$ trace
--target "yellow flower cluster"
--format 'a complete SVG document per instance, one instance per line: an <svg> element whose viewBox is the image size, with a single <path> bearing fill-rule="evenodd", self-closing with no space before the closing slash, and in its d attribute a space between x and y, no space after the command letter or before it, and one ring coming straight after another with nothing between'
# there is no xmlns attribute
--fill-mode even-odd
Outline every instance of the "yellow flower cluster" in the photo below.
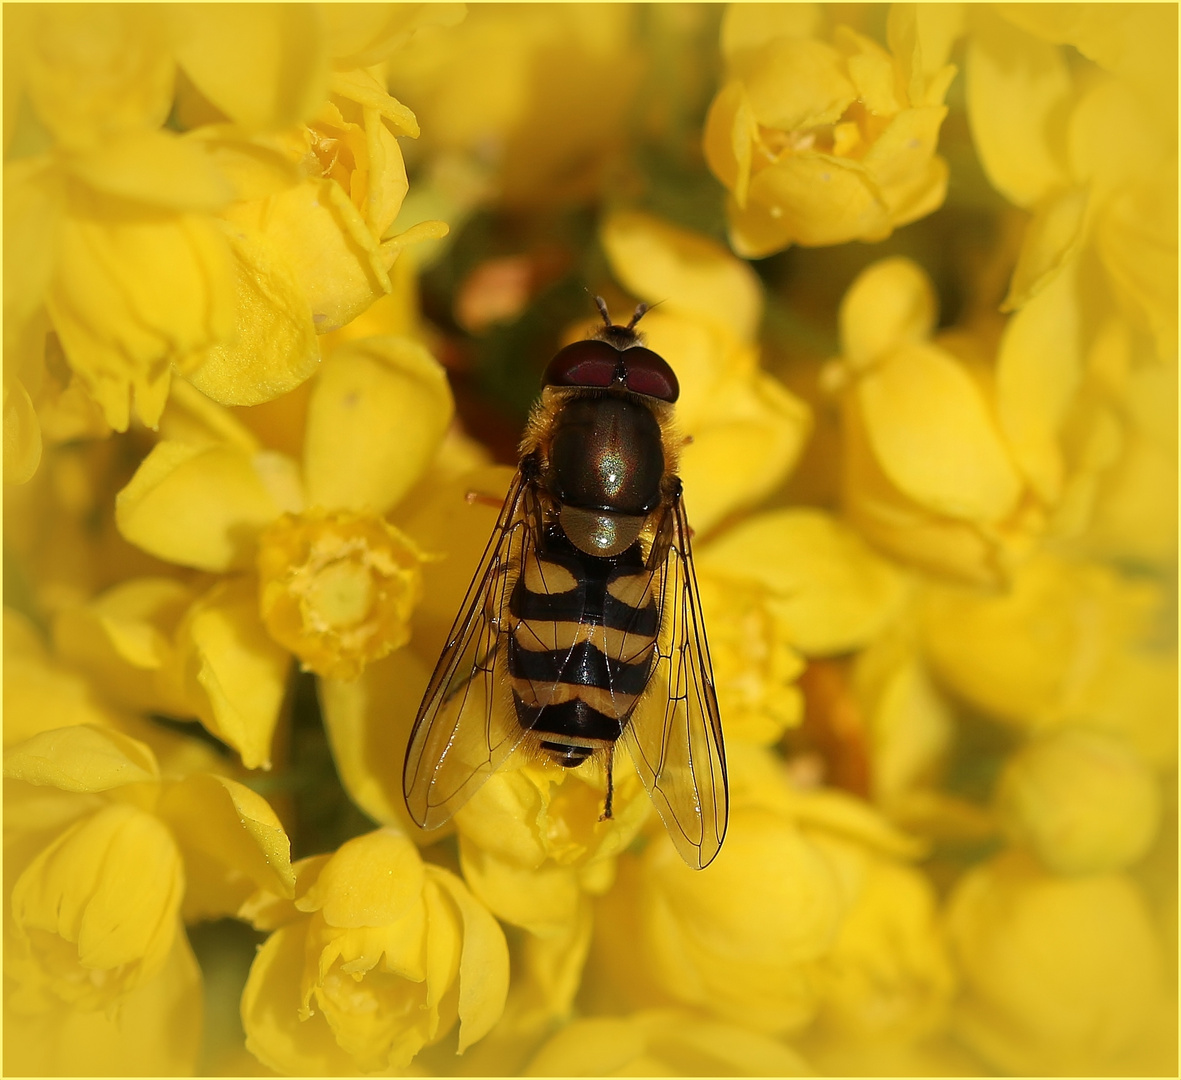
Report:
<svg viewBox="0 0 1181 1080"><path fill-rule="evenodd" d="M734 5L14 5L4 11L4 1069L16 1075L72 1075L1172 1075L1177 1071L1177 7L1151 4ZM674 438L726 748L730 825L719 855L700 872L683 863L625 750L571 768L513 753L439 831L418 828L403 801L403 761L420 702L514 475L517 439L546 362L595 328L594 294L620 317L645 304L638 330L679 379ZM660 724L665 704L650 690L628 723Z"/></svg>

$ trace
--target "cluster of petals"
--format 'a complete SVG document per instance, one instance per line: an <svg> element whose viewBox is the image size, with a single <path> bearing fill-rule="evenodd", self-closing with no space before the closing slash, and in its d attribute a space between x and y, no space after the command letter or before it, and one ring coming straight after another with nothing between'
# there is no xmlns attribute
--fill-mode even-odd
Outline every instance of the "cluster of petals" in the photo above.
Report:
<svg viewBox="0 0 1181 1080"><path fill-rule="evenodd" d="M418 134L414 115L385 91L378 66L429 13L384 11L335 13L331 5L285 9L260 6L203 9L89 5L70 9L24 8L7 21L4 50L18 122L5 128L6 285L4 298L6 355L5 412L7 476L18 481L32 474L39 458L41 418L71 435L127 429L133 413L150 428L159 422L175 372L222 404L251 404L272 399L307 380L319 361L318 335L342 325L391 289L389 271L400 249L416 237L446 232L439 222L398 234L393 226L408 188L397 137ZM250 61L239 50L252 41Z"/></svg>
<svg viewBox="0 0 1181 1080"><path fill-rule="evenodd" d="M948 166L935 152L940 127L947 112L943 100L956 68L945 62L959 14L955 5L932 5L930 14L908 5L893 5L889 18L889 50L848 26L839 25L825 36L817 5L774 7L738 4L726 11L721 42L727 77L709 109L703 144L710 167L729 192L727 214L733 250L746 257L762 257L795 243L812 246L885 238L896 228L926 215L942 205L947 185Z"/></svg>

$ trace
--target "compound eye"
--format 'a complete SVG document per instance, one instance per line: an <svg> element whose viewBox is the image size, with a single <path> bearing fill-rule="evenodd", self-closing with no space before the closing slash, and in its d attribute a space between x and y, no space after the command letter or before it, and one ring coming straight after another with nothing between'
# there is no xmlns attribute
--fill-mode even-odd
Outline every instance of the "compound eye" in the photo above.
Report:
<svg viewBox="0 0 1181 1080"><path fill-rule="evenodd" d="M621 355L618 350L602 341L591 339L573 343L559 350L547 367L542 380L545 386L590 387L605 388L612 384Z"/></svg>
<svg viewBox="0 0 1181 1080"><path fill-rule="evenodd" d="M679 395L679 383L670 365L659 355L646 348L637 346L626 350L623 354L627 370L626 382L628 389L635 393L644 395L668 402L675 402Z"/></svg>

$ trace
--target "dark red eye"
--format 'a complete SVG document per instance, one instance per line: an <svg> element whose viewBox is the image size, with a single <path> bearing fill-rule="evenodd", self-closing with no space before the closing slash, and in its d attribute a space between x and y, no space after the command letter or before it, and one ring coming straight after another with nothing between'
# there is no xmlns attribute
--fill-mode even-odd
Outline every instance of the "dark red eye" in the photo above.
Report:
<svg viewBox="0 0 1181 1080"><path fill-rule="evenodd" d="M668 363L657 354L646 348L640 346L627 349L622 354L627 368L626 385L632 392L652 397L669 402L675 402L679 395L679 385L676 376Z"/></svg>
<svg viewBox="0 0 1181 1080"><path fill-rule="evenodd" d="M573 343L561 349L549 363L543 377L543 385L552 386L587 387L606 388L612 384L621 355L618 350L602 341L592 339Z"/></svg>

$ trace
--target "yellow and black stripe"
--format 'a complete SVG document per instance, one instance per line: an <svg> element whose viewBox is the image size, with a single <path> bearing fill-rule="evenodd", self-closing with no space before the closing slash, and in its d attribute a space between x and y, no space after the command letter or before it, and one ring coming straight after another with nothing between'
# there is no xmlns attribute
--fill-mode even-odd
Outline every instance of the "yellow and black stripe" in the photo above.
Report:
<svg viewBox="0 0 1181 1080"><path fill-rule="evenodd" d="M588 555L549 534L545 550L534 553L527 560L511 594L507 666L520 725L542 736L539 745L563 765L576 766L598 749L616 742L649 678L660 616L651 588L652 575L644 565L639 545L611 559Z"/></svg>

